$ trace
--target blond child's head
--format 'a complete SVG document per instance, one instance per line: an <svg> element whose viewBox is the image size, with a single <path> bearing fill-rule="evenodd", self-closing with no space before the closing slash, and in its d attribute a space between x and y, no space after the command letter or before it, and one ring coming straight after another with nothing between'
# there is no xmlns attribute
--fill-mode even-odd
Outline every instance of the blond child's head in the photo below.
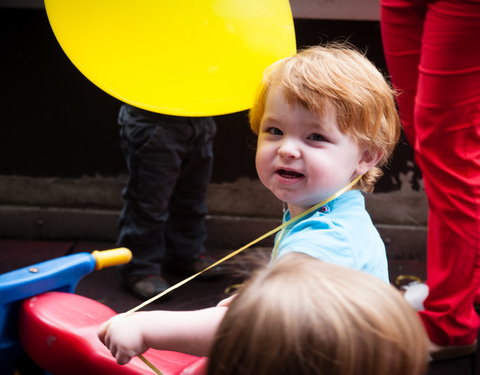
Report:
<svg viewBox="0 0 480 375"><path fill-rule="evenodd" d="M304 254L290 253L279 259L275 264L260 271L245 285L230 307L218 331L209 360L209 375L272 375L386 375L420 375L425 373L427 362L427 338L420 320L414 311L404 300L400 293L391 286L366 273L326 263Z"/></svg>
<svg viewBox="0 0 480 375"><path fill-rule="evenodd" d="M394 91L379 71L363 54L346 44L330 44L332 45L310 47L301 51L294 56L280 60L267 69L256 101L250 112L250 122L252 130L258 135L264 114L267 97L272 88L281 89L288 103L301 105L310 111L320 115L333 106L340 131L351 136L362 146L379 155L378 163L366 172L355 188L365 191L372 191L375 183L382 174L380 169L388 160L398 140L400 132L400 125L395 104Z"/></svg>

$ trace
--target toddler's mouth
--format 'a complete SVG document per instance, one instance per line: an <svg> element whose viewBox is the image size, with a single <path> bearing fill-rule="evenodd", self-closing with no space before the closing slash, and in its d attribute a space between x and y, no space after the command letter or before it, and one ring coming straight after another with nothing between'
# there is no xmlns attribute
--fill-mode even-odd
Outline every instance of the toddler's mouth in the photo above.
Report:
<svg viewBox="0 0 480 375"><path fill-rule="evenodd" d="M300 173L293 171L286 170L282 169L281 169L277 171L277 175L278 173L282 178L289 179L293 179L303 177L304 175Z"/></svg>

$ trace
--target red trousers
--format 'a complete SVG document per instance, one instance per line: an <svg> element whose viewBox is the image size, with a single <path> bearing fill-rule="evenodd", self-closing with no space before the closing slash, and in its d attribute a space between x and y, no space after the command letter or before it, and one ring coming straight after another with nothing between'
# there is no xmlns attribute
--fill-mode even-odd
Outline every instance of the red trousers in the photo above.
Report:
<svg viewBox="0 0 480 375"><path fill-rule="evenodd" d="M381 28L386 60L393 84L400 92L398 99L401 118L405 133L415 152L416 161L422 170L429 209L427 252L427 283L431 289L420 315L432 342L441 345L470 345L477 337L480 319L472 306L480 287L480 0L460 1L434 0L381 0Z"/></svg>

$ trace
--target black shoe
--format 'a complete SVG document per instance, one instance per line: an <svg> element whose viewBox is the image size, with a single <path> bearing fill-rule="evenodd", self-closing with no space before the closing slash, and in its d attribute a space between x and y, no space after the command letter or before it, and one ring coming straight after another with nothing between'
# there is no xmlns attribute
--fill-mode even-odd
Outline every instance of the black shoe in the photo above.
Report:
<svg viewBox="0 0 480 375"><path fill-rule="evenodd" d="M441 346L434 344L430 341L429 353L431 361L436 361L449 360L463 357L475 354L478 348L476 340L473 344L467 345L445 346Z"/></svg>
<svg viewBox="0 0 480 375"><path fill-rule="evenodd" d="M141 299L147 300L161 293L171 286L160 276L156 275L128 275L124 277L124 283L127 288L136 296Z"/></svg>
<svg viewBox="0 0 480 375"><path fill-rule="evenodd" d="M192 260L176 259L170 259L164 262L164 267L170 272L184 276L190 276L204 270L206 268L216 262L216 260L206 255L202 255ZM226 271L225 267L222 263L197 276L199 279L208 280L213 280L218 279L225 275Z"/></svg>

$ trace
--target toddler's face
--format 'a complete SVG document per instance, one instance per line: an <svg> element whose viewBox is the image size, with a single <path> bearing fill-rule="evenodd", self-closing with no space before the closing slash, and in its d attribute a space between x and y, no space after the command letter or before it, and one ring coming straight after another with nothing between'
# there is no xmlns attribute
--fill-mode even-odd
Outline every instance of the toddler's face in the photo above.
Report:
<svg viewBox="0 0 480 375"><path fill-rule="evenodd" d="M289 104L281 90L275 86L270 89L266 99L266 104L259 131L256 158L256 166L259 177L263 184L275 194L277 198L288 203L292 217L330 196L353 180L357 176L366 172L372 167L369 153L361 149L355 140L350 136L340 132L336 117L336 112L333 106L328 105L322 115L311 111L298 104Z"/></svg>

